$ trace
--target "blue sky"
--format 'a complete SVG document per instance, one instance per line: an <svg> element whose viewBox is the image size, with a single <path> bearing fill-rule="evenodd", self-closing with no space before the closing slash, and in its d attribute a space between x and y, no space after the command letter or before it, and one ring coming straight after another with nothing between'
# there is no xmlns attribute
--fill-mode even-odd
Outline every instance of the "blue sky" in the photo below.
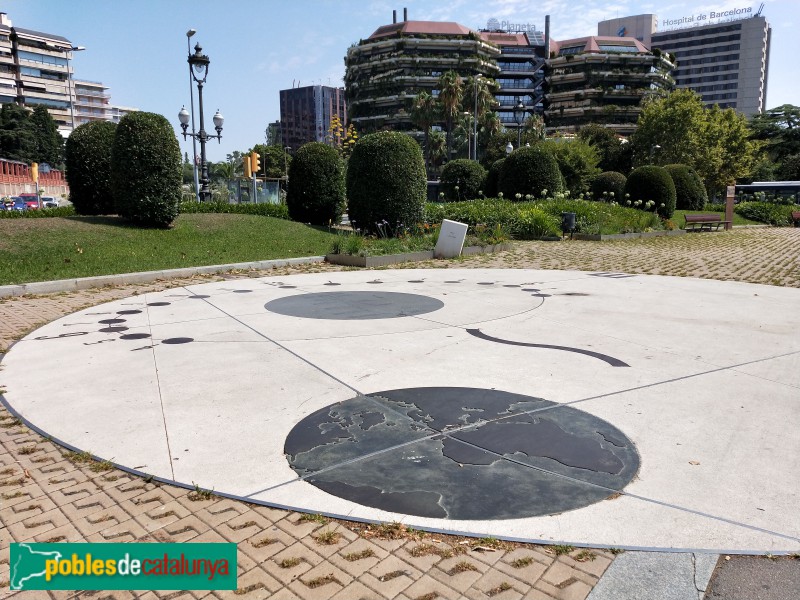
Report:
<svg viewBox="0 0 800 600"><path fill-rule="evenodd" d="M189 104L186 30L197 29L191 43L199 42L211 61L204 97L208 129L213 131L210 118L218 107L226 119L221 143L209 143L209 160L222 160L232 150L244 150L263 141L266 124L279 118L279 90L299 84L341 85L344 68L343 58L349 46L370 35L379 26L391 22L393 8L401 19L403 6L408 8L409 19L455 21L474 29L485 27L489 18L534 24L543 30L545 14L551 15L552 36L557 40L596 34L598 20L652 12L662 19L734 8L752 7L754 13L761 3L746 0L650 1L622 0L436 0L259 0L220 1L215 0L0 0L0 11L6 12L15 26L61 35L87 50L74 54L75 77L102 82L110 87L113 103L164 114L179 131L177 114L183 104ZM767 0L763 12L773 29L767 104L769 108L787 103L800 105L800 85L793 65L800 49L796 29L800 22L798 0ZM191 142L180 139L182 151L191 151Z"/></svg>

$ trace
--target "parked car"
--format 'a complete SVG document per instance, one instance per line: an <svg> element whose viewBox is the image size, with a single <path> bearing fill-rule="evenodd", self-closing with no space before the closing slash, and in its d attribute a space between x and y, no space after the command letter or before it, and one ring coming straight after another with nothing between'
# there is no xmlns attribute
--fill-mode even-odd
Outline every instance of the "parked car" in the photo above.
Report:
<svg viewBox="0 0 800 600"><path fill-rule="evenodd" d="M11 197L5 201L0 204L0 210L13 211L23 211L28 209L24 200L18 197Z"/></svg>
<svg viewBox="0 0 800 600"><path fill-rule="evenodd" d="M19 195L19 196L25 203L28 209L34 209L34 210L39 208L39 198L36 194L28 193L24 193Z"/></svg>
<svg viewBox="0 0 800 600"><path fill-rule="evenodd" d="M42 204L43 208L56 208L60 205L58 201L55 197L47 196L42 196L41 201L42 199Z"/></svg>

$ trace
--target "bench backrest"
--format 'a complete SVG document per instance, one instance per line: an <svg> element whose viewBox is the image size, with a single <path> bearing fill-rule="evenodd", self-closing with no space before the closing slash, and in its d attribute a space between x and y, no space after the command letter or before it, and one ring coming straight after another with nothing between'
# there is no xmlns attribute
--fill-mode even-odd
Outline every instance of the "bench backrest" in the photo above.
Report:
<svg viewBox="0 0 800 600"><path fill-rule="evenodd" d="M723 220L721 216L717 214L688 214L684 216L687 223L694 222L703 222L714 221L714 222Z"/></svg>

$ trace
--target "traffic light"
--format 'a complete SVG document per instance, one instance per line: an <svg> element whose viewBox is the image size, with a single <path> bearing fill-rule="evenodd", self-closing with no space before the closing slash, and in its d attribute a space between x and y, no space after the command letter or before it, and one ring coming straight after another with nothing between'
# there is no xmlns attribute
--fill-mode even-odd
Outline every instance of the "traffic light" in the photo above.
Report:
<svg viewBox="0 0 800 600"><path fill-rule="evenodd" d="M251 170L254 175L259 172L261 167L259 154L255 151L252 151L250 157Z"/></svg>
<svg viewBox="0 0 800 600"><path fill-rule="evenodd" d="M39 176L39 167L38 163L34 162L31 164L30 173L31 171L31 176L34 182L38 182Z"/></svg>
<svg viewBox="0 0 800 600"><path fill-rule="evenodd" d="M251 157L246 154L243 158L243 163L244 175L246 178L250 178L252 174L251 167Z"/></svg>

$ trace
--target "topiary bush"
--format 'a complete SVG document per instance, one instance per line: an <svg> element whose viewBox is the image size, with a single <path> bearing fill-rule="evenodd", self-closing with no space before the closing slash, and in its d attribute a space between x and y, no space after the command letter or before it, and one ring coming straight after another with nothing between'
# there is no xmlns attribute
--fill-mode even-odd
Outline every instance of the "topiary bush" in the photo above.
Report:
<svg viewBox="0 0 800 600"><path fill-rule="evenodd" d="M346 184L348 203L348 216L357 228L366 232L377 233L379 224L385 220L390 228L395 229L401 225L412 226L421 222L427 189L426 171L420 146L408 135L398 132L379 132L363 136L355 145L348 161Z"/></svg>
<svg viewBox="0 0 800 600"><path fill-rule="evenodd" d="M655 211L663 218L671 218L675 210L676 202L676 193L675 186L668 172L662 167L651 165L647 165L638 168L631 172L626 182L625 189L625 194L629 195L625 202L630 201L632 206L647 209L647 202L653 202Z"/></svg>
<svg viewBox="0 0 800 600"><path fill-rule="evenodd" d="M182 171L179 145L172 126L166 118L158 114L146 112L133 112L123 117L118 124L112 147L111 160L111 176L113 193L117 214L141 226L154 227L168 227L177 216L181 199Z"/></svg>
<svg viewBox="0 0 800 600"><path fill-rule="evenodd" d="M94 215L111 214L116 212L111 185L111 153L117 124L105 121L95 121L78 126L67 139L65 147L66 177L70 188L70 199L77 214L86 215Z"/></svg>
<svg viewBox="0 0 800 600"><path fill-rule="evenodd" d="M598 200L604 200L621 202L624 198L624 192L627 179L622 173L611 171L606 171L593 178L590 185L593 199Z"/></svg>
<svg viewBox="0 0 800 600"><path fill-rule="evenodd" d="M289 184L286 201L291 220L319 225L339 224L344 210L345 196L345 188L343 164L338 152L333 148L321 142L313 142L302 145L296 153L289 170Z"/></svg>
<svg viewBox="0 0 800 600"><path fill-rule="evenodd" d="M536 198L548 193L553 194L562 190L562 177L555 159L551 153L536 146L521 148L513 152L505 159L500 172L499 189L507 199L514 199L518 193L523 197L528 194Z"/></svg>
<svg viewBox="0 0 800 600"><path fill-rule="evenodd" d="M476 161L465 159L458 159L449 162L443 167L440 179L440 190L445 193L445 198L452 201L471 200L478 198L480 193L483 189L487 173L486 169Z"/></svg>
<svg viewBox="0 0 800 600"><path fill-rule="evenodd" d="M489 198L496 197L499 191L499 179L501 170L505 159L503 158L492 163L487 173L484 188L484 196Z"/></svg>
<svg viewBox="0 0 800 600"><path fill-rule="evenodd" d="M672 179L676 189L676 208L682 210L702 210L707 202L708 198L706 190L701 179L694 169L687 165L679 164L671 164L664 167L667 171Z"/></svg>

